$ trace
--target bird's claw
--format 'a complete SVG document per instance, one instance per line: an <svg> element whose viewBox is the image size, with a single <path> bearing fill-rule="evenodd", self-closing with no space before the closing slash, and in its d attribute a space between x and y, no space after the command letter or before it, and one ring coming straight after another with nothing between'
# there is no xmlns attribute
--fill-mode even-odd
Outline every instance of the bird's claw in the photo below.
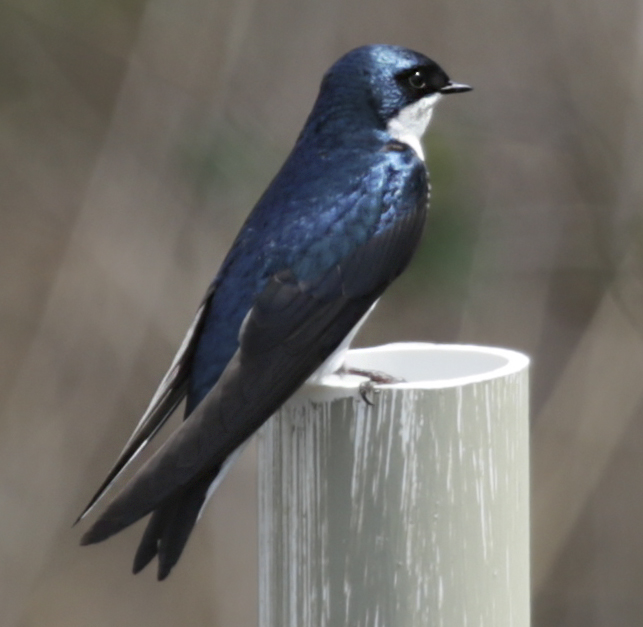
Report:
<svg viewBox="0 0 643 627"><path fill-rule="evenodd" d="M374 406L374 402L371 398L380 391L375 388L376 383L380 385L405 382L404 379L395 377L381 371L353 368L347 368L342 370L343 373L355 375L367 378L367 381L362 382L359 386L358 390L361 398L370 406Z"/></svg>
<svg viewBox="0 0 643 627"><path fill-rule="evenodd" d="M374 395L377 391L372 381L368 380L361 383L358 389L360 396L365 403L370 406L374 406L374 402L368 398L368 394Z"/></svg>

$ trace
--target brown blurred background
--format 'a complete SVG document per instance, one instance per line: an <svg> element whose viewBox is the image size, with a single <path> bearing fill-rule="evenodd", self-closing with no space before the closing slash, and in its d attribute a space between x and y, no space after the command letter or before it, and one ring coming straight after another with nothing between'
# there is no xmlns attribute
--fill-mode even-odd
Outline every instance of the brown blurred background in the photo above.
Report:
<svg viewBox="0 0 643 627"><path fill-rule="evenodd" d="M456 80L474 85L475 91L442 104L426 140L435 196L425 242L412 268L393 288L359 338L362 345L401 340L484 343L521 349L533 357L533 596L535 626L643 626L643 370L643 6L634 0L551 0L537 3L394 0L236 0L1 0L0 7L0 622L1 626L251 626L256 624L256 485L253 450L247 452L217 494L168 582L155 583L153 568L134 578L129 572L141 525L99 546L79 549L80 528L69 528L124 443L173 355L204 291L241 222L289 150L313 102L322 73L340 55L356 45L379 42L406 45L436 58Z"/></svg>

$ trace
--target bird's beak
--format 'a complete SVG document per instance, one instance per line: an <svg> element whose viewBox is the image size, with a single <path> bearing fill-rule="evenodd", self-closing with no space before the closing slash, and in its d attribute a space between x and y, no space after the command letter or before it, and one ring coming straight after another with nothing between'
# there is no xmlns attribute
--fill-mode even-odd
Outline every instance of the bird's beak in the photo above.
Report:
<svg viewBox="0 0 643 627"><path fill-rule="evenodd" d="M440 90L440 94L447 94L460 93L470 91L474 88L464 84L455 83L450 80L447 85Z"/></svg>

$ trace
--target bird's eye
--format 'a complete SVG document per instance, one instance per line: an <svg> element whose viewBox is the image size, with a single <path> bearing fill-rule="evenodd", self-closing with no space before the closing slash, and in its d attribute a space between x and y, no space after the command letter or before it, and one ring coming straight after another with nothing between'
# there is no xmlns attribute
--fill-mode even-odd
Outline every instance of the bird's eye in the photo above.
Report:
<svg viewBox="0 0 643 627"><path fill-rule="evenodd" d="M409 84L413 89L417 90L421 90L426 88L427 84L426 80L422 73L418 70L411 74L407 79Z"/></svg>

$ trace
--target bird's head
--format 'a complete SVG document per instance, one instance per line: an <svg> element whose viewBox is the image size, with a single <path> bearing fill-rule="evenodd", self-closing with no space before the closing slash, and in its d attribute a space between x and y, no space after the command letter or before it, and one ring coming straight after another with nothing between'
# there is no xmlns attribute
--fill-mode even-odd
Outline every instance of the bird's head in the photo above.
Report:
<svg viewBox="0 0 643 627"><path fill-rule="evenodd" d="M387 130L394 138L409 144L418 152L419 140L429 123L434 105L444 95L468 91L470 86L454 83L439 65L424 55L402 47L386 45L369 45L357 48L344 55L327 71L322 82L318 99L309 120L324 125L328 122L355 126L374 127Z"/></svg>

